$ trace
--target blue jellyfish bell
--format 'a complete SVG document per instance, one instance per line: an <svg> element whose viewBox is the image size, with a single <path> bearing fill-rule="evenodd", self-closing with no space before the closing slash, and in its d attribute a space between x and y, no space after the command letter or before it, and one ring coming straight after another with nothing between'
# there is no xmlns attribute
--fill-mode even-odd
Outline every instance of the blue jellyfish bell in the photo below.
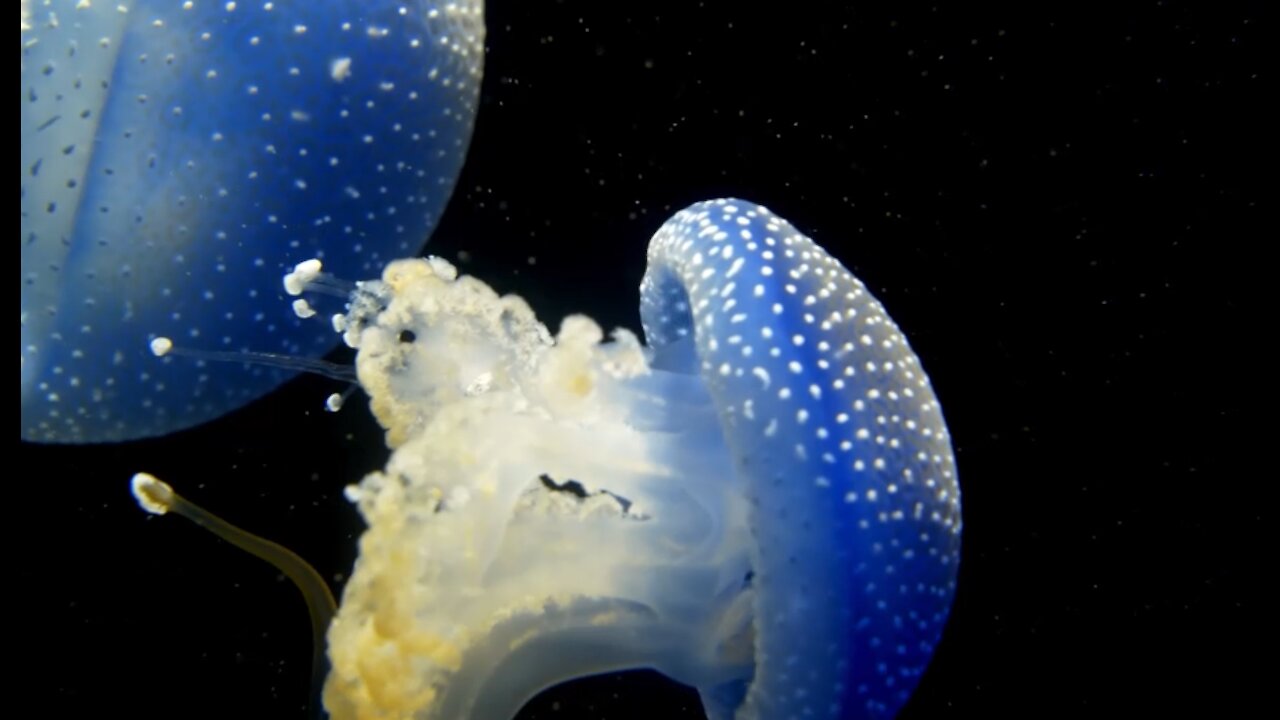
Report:
<svg viewBox="0 0 1280 720"><path fill-rule="evenodd" d="M432 1L332 0L320 3L137 0L105 3L22 2L21 133L21 313L22 439L58 443L110 442L164 434L210 420L269 392L292 373L258 366L154 358L147 341L164 335L181 344L217 351L254 350L315 358L332 348L334 336L325 323L294 318L280 283L282 270L309 257L323 258L326 269L346 278L373 275L390 259L417 253L437 222L459 174L471 134L482 72L484 30L482 0Z"/></svg>

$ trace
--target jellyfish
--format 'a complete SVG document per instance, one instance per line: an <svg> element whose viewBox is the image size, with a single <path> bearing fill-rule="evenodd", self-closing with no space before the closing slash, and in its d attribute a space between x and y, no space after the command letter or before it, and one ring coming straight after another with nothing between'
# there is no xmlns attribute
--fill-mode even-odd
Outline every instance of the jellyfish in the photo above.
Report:
<svg viewBox="0 0 1280 720"><path fill-rule="evenodd" d="M732 198L692 204L665 223L652 239L639 303L645 342L621 328L608 336L587 316L568 316L554 337L520 297L500 295L439 257L390 263L379 281L362 283L336 324L356 351L357 375L393 452L386 466L346 490L367 523L355 565L327 634L328 670L323 703L334 718L510 718L537 692L568 679L625 669L650 668L697 689L710 719L771 720L794 717L892 718L911 695L939 642L955 589L962 524L959 490L947 426L927 376L901 331L863 284L821 247L764 207Z"/></svg>
<svg viewBox="0 0 1280 720"><path fill-rule="evenodd" d="M308 257L320 256L331 270L354 277L375 274L389 259L417 253L435 226L455 183L470 139L482 70L484 29L482 0L275 2L22 0L21 121L21 435L24 440L63 443L109 442L164 434L212 419L265 394L292 374L259 365L156 361L146 344L156 334L217 351L253 350L316 357L332 349L333 335L288 313L278 282L281 271Z"/></svg>

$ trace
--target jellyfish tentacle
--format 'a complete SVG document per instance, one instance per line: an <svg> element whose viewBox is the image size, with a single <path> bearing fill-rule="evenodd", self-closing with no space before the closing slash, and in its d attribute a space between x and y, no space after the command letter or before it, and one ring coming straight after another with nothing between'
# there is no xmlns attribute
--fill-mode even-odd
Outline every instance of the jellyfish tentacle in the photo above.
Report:
<svg viewBox="0 0 1280 720"><path fill-rule="evenodd" d="M306 604L311 626L313 647L312 670L312 710L318 712L321 706L320 693L328 667L325 657L325 634L337 610L337 603L328 585L316 569L294 552L276 543L251 533L230 523L177 493L170 485L147 473L136 473L131 481L131 490L141 508L150 513L161 515L171 512L187 519L250 554L272 565L290 579L301 593Z"/></svg>
<svg viewBox="0 0 1280 720"><path fill-rule="evenodd" d="M188 358L194 361L209 361L221 363L237 363L285 369L308 373L353 384L356 380L354 369L350 366L319 359L274 353L243 351L213 351L175 346L170 338L156 336L149 344L152 354L158 357L165 357L171 355Z"/></svg>

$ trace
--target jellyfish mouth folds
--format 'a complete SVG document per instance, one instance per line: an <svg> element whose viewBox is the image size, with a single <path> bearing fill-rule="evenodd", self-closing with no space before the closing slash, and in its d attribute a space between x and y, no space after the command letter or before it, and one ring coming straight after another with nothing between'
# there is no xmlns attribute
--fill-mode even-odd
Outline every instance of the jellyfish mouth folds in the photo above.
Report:
<svg viewBox="0 0 1280 720"><path fill-rule="evenodd" d="M650 667L709 693L740 695L754 673L751 548L746 506L710 395L697 375L668 370L626 330L606 341L598 325L583 317L567 317L555 339L519 298L503 297L439 259L399 261L388 266L381 281L364 284L340 324L357 355L357 373L394 452L385 470L370 475L348 491L368 523L357 563L328 636L331 665L323 700L334 717L511 718L536 692L566 679L621 669Z"/></svg>

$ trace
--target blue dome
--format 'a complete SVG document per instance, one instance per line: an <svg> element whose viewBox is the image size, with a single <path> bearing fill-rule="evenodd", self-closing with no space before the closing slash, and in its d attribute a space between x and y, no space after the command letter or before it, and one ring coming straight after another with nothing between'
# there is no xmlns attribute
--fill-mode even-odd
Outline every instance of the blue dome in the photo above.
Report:
<svg viewBox="0 0 1280 720"><path fill-rule="evenodd" d="M135 1L129 4L57 2L24 11L21 81L22 439L58 443L108 442L165 434L215 418L269 392L292 373L242 364L154 358L147 341L163 335L186 347L224 351L250 350L316 357L332 348L334 336L327 323L293 318L279 281L285 269L308 257L321 257L327 270L342 278L373 276L391 258L416 254L432 231L453 189L470 139L482 70L484 29L482 2L398 3L358 0L317 3Z"/></svg>

